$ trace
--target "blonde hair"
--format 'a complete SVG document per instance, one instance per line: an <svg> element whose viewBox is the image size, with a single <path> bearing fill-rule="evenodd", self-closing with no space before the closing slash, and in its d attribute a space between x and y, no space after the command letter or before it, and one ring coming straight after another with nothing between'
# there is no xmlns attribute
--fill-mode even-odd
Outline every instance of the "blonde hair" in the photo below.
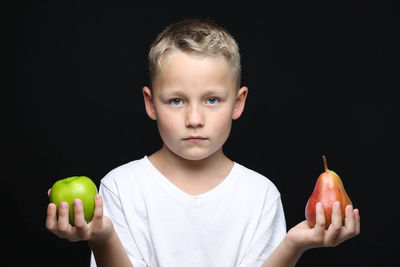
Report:
<svg viewBox="0 0 400 267"><path fill-rule="evenodd" d="M237 44L233 37L225 29L209 20L197 19L187 19L173 24L167 27L160 33L152 44L148 55L150 83L151 87L156 77L159 73L162 67L163 61L172 53L176 51L180 51L196 55L205 56L223 56L231 67L237 84L237 90L240 86L241 69L239 49Z"/></svg>

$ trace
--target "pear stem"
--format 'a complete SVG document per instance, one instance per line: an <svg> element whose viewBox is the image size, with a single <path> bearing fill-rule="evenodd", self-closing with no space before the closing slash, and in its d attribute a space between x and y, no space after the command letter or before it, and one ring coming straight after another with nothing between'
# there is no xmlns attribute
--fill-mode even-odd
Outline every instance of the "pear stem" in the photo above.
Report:
<svg viewBox="0 0 400 267"><path fill-rule="evenodd" d="M327 162L326 156L325 155L321 156L323 157L323 159L325 171L328 171Z"/></svg>

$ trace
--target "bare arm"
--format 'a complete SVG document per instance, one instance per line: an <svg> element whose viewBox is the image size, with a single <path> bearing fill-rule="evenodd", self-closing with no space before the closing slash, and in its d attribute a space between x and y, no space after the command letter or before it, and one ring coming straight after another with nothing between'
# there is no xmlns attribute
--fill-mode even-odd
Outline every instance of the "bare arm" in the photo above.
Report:
<svg viewBox="0 0 400 267"><path fill-rule="evenodd" d="M261 267L294 267L304 251L303 250L296 247L292 247L285 237L279 245L270 256L263 264Z"/></svg>
<svg viewBox="0 0 400 267"><path fill-rule="evenodd" d="M346 207L345 223L342 227L342 216L339 201L334 207L332 211L332 223L326 231L325 228L325 215L321 204L317 204L316 211L316 224L314 228L311 228L306 221L301 222L290 230L280 244L263 264L262 267L294 267L305 250L317 247L333 247L338 245L348 239L352 238L360 233L360 218L358 209L355 209L350 205Z"/></svg>
<svg viewBox="0 0 400 267"><path fill-rule="evenodd" d="M59 215L57 220L56 207L53 203L48 204L46 223L46 228L59 237L67 239L72 242L84 240L87 240L93 251L96 261L97 266L102 267L133 267L127 254L123 247L110 219L103 215L103 203L101 195L96 195L94 216L92 221L88 223L84 220L83 208L81 200L77 199L74 202L74 227L69 222L69 212L68 203L64 202L60 204L59 211Z"/></svg>
<svg viewBox="0 0 400 267"><path fill-rule="evenodd" d="M128 257L115 231L113 231L109 239L101 242L89 241L89 244L92 250L95 257L97 266L100 267L116 266L121 267L133 267L133 266Z"/></svg>

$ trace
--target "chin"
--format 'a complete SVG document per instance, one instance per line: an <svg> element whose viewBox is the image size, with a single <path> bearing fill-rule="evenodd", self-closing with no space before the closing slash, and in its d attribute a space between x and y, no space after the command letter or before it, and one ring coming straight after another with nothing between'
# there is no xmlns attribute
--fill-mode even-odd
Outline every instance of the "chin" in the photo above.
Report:
<svg viewBox="0 0 400 267"><path fill-rule="evenodd" d="M176 153L178 156L184 159L192 161L196 161L205 159L209 157L215 153L216 152L203 152L195 151L197 152L187 153Z"/></svg>
<svg viewBox="0 0 400 267"><path fill-rule="evenodd" d="M192 161L195 161L202 160L208 157L208 155L196 155L190 154L192 155L183 154L185 155L179 154L177 155L184 159Z"/></svg>

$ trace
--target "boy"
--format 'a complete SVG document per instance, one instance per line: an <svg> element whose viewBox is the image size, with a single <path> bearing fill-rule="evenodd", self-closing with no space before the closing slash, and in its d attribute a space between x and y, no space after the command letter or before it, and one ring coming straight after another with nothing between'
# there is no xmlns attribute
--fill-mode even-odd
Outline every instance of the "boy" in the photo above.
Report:
<svg viewBox="0 0 400 267"><path fill-rule="evenodd" d="M68 223L68 203L62 203L57 221L55 204L49 204L46 227L55 234L70 241L87 240L93 252L92 266L164 266L178 267L183 266L293 266L304 251L313 247L334 246L360 233L360 219L358 211L350 206L346 207L346 219L343 228L340 206L336 205L333 210L331 226L325 231L325 217L321 205L317 204L317 224L313 229L304 221L286 233L285 219L279 192L267 178L232 161L223 152L222 147L229 135L232 121L239 118L243 111L248 91L247 87L240 87L240 58L236 42L224 29L208 21L198 20L184 20L166 28L153 43L149 54L150 86L143 89L146 112L151 119L156 120L163 143L162 148L150 156L128 163L113 170L101 181L100 194L96 196L96 205L94 219L88 224L84 221L82 203L79 199L74 201L75 227Z"/></svg>

